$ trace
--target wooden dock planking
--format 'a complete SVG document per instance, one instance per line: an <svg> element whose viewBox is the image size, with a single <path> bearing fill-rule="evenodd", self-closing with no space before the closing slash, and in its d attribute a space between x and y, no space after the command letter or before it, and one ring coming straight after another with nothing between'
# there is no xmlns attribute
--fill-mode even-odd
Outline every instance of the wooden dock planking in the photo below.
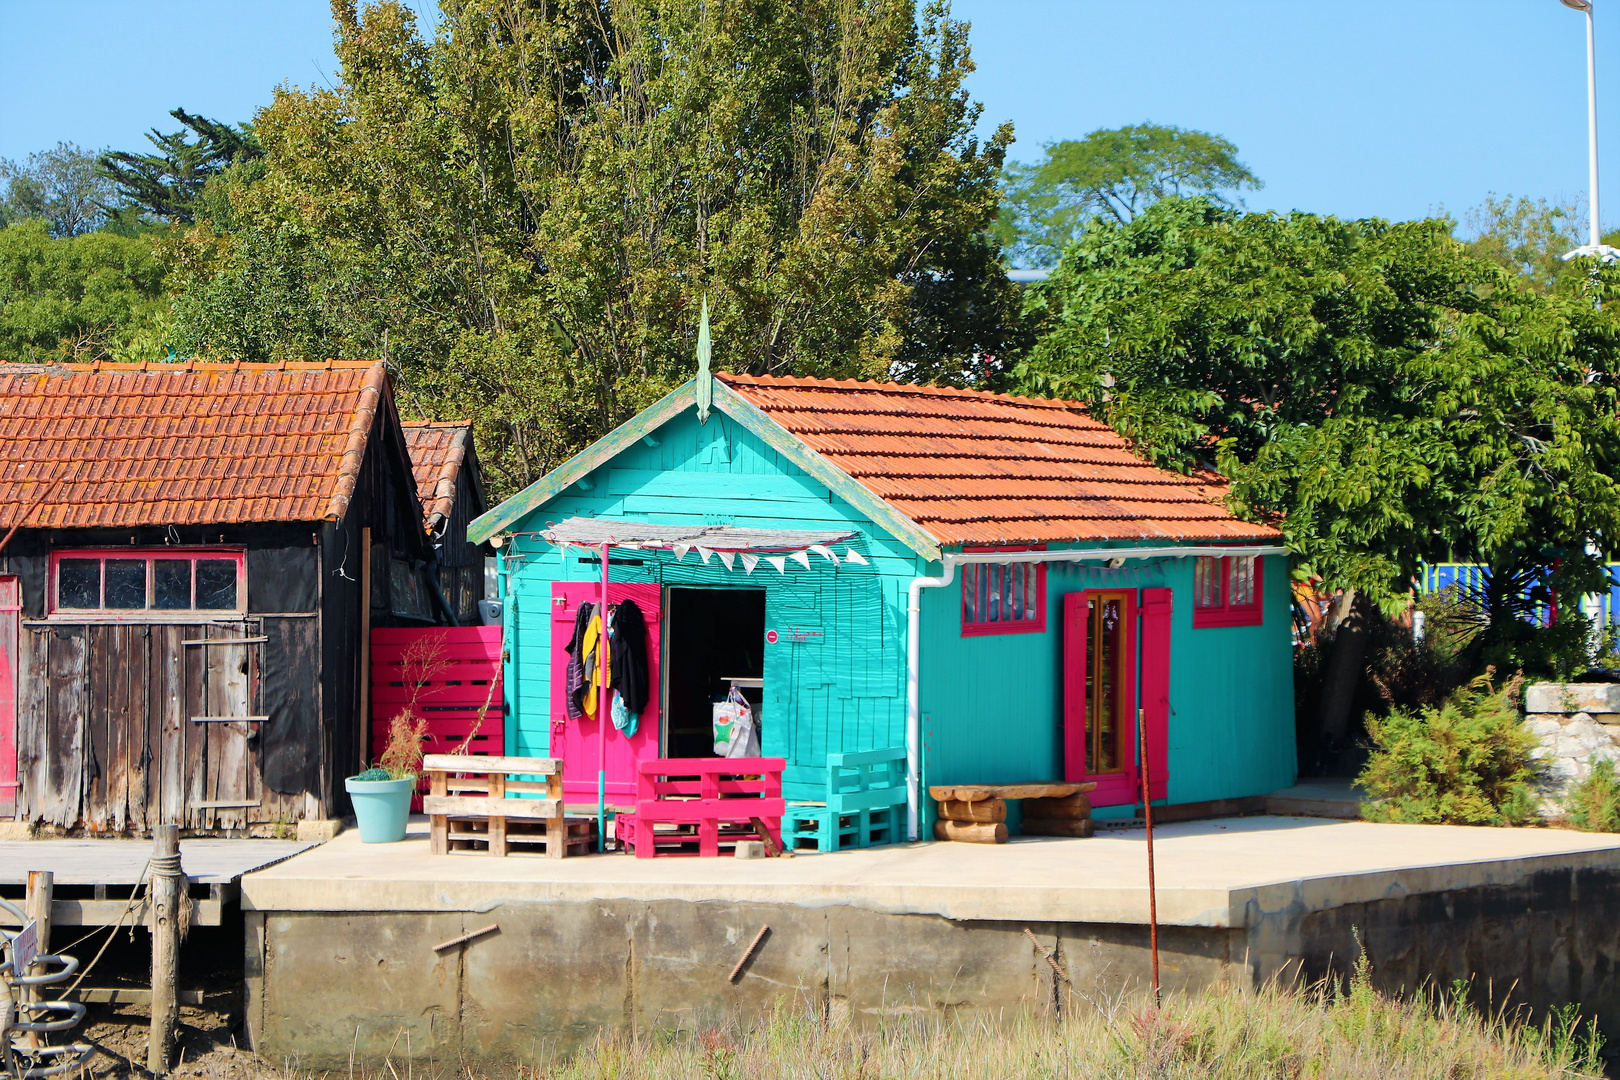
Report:
<svg viewBox="0 0 1620 1080"><path fill-rule="evenodd" d="M153 847L146 841L69 839L59 840L0 842L0 894L22 893L29 870L51 870L58 895L53 904L53 921L59 925L112 925L122 919L126 925L138 924L145 912L144 901L137 902L133 912L127 899L105 898L107 890L132 891L139 882ZM209 896L192 900L197 925L219 925L225 906L235 899L242 875L277 863L315 846L312 842L200 838L181 841L182 864L190 886L208 886ZM61 893L90 887L96 895L75 898ZM0 908L0 923L8 917Z"/></svg>

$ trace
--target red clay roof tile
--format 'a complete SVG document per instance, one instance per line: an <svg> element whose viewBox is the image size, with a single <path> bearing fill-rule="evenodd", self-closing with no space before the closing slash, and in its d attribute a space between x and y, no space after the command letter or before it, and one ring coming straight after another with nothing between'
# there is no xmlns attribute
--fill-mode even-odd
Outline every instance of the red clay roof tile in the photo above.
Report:
<svg viewBox="0 0 1620 1080"><path fill-rule="evenodd" d="M453 510L458 475L463 464L472 434L471 422L464 420L447 422L407 421L403 423L406 444L412 464L417 491L422 504L425 523L430 532L436 530L439 523L448 518Z"/></svg>
<svg viewBox="0 0 1620 1080"><path fill-rule="evenodd" d="M1148 540L1260 544L1280 541L1277 530L1237 519L1220 504L1225 486L1213 475L1186 476L1159 469L1132 453L1124 440L1074 402L889 383L721 374L718 378L810 447L947 545L1083 541Z"/></svg>
<svg viewBox="0 0 1620 1080"><path fill-rule="evenodd" d="M328 362L315 364L156 364L40 365L0 363L0 527L106 527L318 520L342 514L359 460L345 457L356 428L368 431L387 378L381 362Z"/></svg>

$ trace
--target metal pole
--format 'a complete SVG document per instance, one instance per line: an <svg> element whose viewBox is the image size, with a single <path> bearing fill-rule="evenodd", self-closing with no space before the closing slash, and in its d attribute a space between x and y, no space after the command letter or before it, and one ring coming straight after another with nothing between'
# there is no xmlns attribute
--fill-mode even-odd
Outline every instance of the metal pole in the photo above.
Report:
<svg viewBox="0 0 1620 1080"><path fill-rule="evenodd" d="M1595 247L1601 243L1599 205L1599 182L1595 76L1594 14L1591 5L1585 11L1587 38L1589 141L1589 243Z"/></svg>
<svg viewBox="0 0 1620 1080"><path fill-rule="evenodd" d="M1137 717L1138 749L1146 831L1149 897L1150 905L1150 945L1152 972L1152 988L1155 1008L1161 1004L1157 916L1156 911L1156 890L1151 787L1149 773L1149 757L1145 740L1145 710L1139 707Z"/></svg>
<svg viewBox="0 0 1620 1080"><path fill-rule="evenodd" d="M608 663L609 652L608 629L609 544L603 543L600 548L602 576L597 615L600 621L598 650L599 693L597 715L599 726L598 821L598 851L605 852L605 783L607 756L607 733L610 722L609 710Z"/></svg>
<svg viewBox="0 0 1620 1080"><path fill-rule="evenodd" d="M147 1068L152 1077L168 1074L178 1016L177 988L180 906L185 877L180 863L178 825L159 825L154 828L154 846L151 861L151 906L149 914L152 945L151 970L151 1005Z"/></svg>

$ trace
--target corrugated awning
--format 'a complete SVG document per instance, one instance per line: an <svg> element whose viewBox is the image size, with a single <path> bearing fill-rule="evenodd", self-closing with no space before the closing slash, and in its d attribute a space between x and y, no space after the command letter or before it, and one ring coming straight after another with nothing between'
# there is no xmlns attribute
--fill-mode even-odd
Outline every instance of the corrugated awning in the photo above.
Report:
<svg viewBox="0 0 1620 1080"><path fill-rule="evenodd" d="M856 530L790 530L742 528L718 525L704 526L669 525L623 519L572 517L545 529L539 534L550 543L596 548L606 544L614 547L687 551L693 549L742 553L782 553L799 552L847 541L857 536Z"/></svg>

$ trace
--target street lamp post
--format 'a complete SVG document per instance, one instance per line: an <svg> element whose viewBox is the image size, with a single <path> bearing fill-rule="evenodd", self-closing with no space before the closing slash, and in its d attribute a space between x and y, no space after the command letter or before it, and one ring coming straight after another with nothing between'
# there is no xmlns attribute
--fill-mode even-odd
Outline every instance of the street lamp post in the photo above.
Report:
<svg viewBox="0 0 1620 1080"><path fill-rule="evenodd" d="M1589 256L1610 264L1620 258L1620 250L1602 243L1600 228L1595 73L1595 32L1592 0L1560 0L1564 5L1585 15L1586 28L1589 179L1589 242L1561 256L1566 261L1576 257ZM1603 630L1601 597L1593 595L1580 597L1579 606L1590 621L1592 630L1591 651L1594 659L1601 647ZM1596 543L1588 542L1587 552L1595 556L1602 556Z"/></svg>
<svg viewBox="0 0 1620 1080"><path fill-rule="evenodd" d="M1620 251L1601 242L1599 206L1599 189L1595 75L1595 33L1592 0L1560 0L1565 6L1584 13L1586 24L1588 91L1587 96L1588 114L1589 186L1589 242L1562 256L1566 260L1579 256L1595 256L1607 263L1620 259Z"/></svg>

